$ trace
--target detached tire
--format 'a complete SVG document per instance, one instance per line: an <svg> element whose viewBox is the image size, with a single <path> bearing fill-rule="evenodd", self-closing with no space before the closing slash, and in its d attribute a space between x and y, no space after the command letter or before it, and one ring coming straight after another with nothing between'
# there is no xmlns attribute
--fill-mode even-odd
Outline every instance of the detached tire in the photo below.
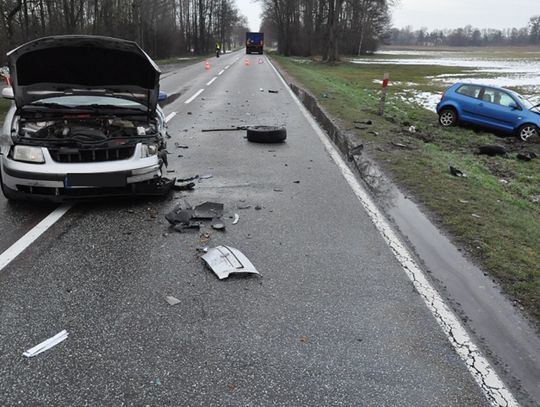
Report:
<svg viewBox="0 0 540 407"><path fill-rule="evenodd" d="M252 142L259 143L281 143L285 141L287 134L285 127L265 126L255 126L247 128L247 139Z"/></svg>
<svg viewBox="0 0 540 407"><path fill-rule="evenodd" d="M439 116L439 124L444 127L451 127L456 125L458 119L457 114L455 110L451 108L445 108L440 111Z"/></svg>

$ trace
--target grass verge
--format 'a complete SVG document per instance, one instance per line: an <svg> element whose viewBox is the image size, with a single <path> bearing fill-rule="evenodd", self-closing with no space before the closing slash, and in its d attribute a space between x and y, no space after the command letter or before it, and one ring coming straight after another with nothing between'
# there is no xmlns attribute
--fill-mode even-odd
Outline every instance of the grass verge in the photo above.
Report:
<svg viewBox="0 0 540 407"><path fill-rule="evenodd" d="M512 137L502 137L486 132L462 128L443 129L438 126L436 114L408 101L402 96L413 83L416 90L434 92L443 90L442 85L433 85L428 77L433 75L463 72L459 67L399 65L358 65L347 63L330 65L311 60L273 56L282 68L307 90L311 92L328 112L340 121L372 157L376 158L385 172L427 209L433 219L453 236L454 240L488 272L500 282L504 290L539 323L540 315L540 159L524 162L516 159L516 152L527 150L540 154L540 139L525 144ZM390 72L392 80L398 83L389 89L387 109L384 119L377 115L380 84L374 82L381 79L384 72ZM507 157L489 157L476 154L480 144L503 144L510 152ZM449 173L449 164L467 173L468 178L456 178ZM357 124L359 120L372 120L374 125ZM408 131L411 124L417 128L415 134Z"/></svg>

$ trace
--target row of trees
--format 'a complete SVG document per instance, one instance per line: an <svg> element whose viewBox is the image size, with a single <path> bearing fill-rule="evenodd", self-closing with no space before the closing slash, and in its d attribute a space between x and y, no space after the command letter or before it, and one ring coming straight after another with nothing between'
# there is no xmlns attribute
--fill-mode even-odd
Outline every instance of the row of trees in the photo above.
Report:
<svg viewBox="0 0 540 407"><path fill-rule="evenodd" d="M469 26L452 30L436 30L429 33L426 29L414 30L410 27L399 29L395 28L391 30L389 37L389 42L393 45L411 45L434 46L508 46L535 45L540 44L540 16L535 16L531 18L527 27L519 28L513 28L501 30L491 29L479 29Z"/></svg>
<svg viewBox="0 0 540 407"><path fill-rule="evenodd" d="M262 28L267 38L277 39L279 52L285 55L300 55L305 56L322 55L324 60L333 61L337 59L339 53L352 54L362 54L376 49L377 45L383 34L389 30L390 18L389 8L395 0L260 0L263 6L263 23Z"/></svg>
<svg viewBox="0 0 540 407"><path fill-rule="evenodd" d="M216 41L231 46L233 42L244 41L247 21L239 12L233 0L0 0L0 53L4 56L6 51L20 44L39 37L58 34L91 34L118 37L136 41L151 55L156 58L161 58L193 52L199 54L207 53L214 48Z"/></svg>

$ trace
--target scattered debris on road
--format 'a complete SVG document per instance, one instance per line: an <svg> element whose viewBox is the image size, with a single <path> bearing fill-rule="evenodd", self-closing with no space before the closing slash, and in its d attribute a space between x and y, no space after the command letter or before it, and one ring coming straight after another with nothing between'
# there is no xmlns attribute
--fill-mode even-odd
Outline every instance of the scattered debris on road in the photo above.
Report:
<svg viewBox="0 0 540 407"><path fill-rule="evenodd" d="M460 170L452 166L449 167L450 172L453 176L460 177L467 177L467 175Z"/></svg>
<svg viewBox="0 0 540 407"><path fill-rule="evenodd" d="M479 146L478 150L478 154L481 155L487 155L492 157L495 156L504 156L508 153L505 147L500 145L496 145L488 144L489 145L485 145Z"/></svg>
<svg viewBox="0 0 540 407"><path fill-rule="evenodd" d="M223 223L214 223L210 226L214 229L220 231L225 231L226 227Z"/></svg>
<svg viewBox="0 0 540 407"><path fill-rule="evenodd" d="M239 215L235 213L234 215L234 219L232 223L234 225L236 225L239 221Z"/></svg>
<svg viewBox="0 0 540 407"><path fill-rule="evenodd" d="M237 209L242 210L243 210L251 208L251 205L247 204L242 204L242 203L237 205Z"/></svg>
<svg viewBox="0 0 540 407"><path fill-rule="evenodd" d="M280 92L277 90L268 90L268 93L274 94L278 94Z"/></svg>
<svg viewBox="0 0 540 407"><path fill-rule="evenodd" d="M175 142L175 146L176 148L185 149L189 149L189 146L180 144L181 143Z"/></svg>
<svg viewBox="0 0 540 407"><path fill-rule="evenodd" d="M202 129L201 132L216 132L235 131L246 130L251 126L232 126L234 127L226 128L216 128Z"/></svg>
<svg viewBox="0 0 540 407"><path fill-rule="evenodd" d="M237 249L226 246L219 246L209 250L208 253L201 257L220 280L227 278L231 274L259 274L255 267L244 254Z"/></svg>
<svg viewBox="0 0 540 407"><path fill-rule="evenodd" d="M210 179L213 178L213 175L209 174L210 175L204 175L199 177L199 182L198 180L199 184L202 180Z"/></svg>
<svg viewBox="0 0 540 407"><path fill-rule="evenodd" d="M24 352L23 355L30 358L50 349L63 341L68 338L68 333L66 330L62 330L61 332L50 338L44 341L32 348Z"/></svg>
<svg viewBox="0 0 540 407"><path fill-rule="evenodd" d="M273 189L275 192L283 192L283 189L278 187L277 187Z"/></svg>
<svg viewBox="0 0 540 407"><path fill-rule="evenodd" d="M186 184L181 184L177 183L173 185L173 189L177 191L185 191L192 190L195 188L196 184L194 182L190 182Z"/></svg>
<svg viewBox="0 0 540 407"><path fill-rule="evenodd" d="M178 304L182 301L179 300L173 296L166 296L165 299L169 305L173 306Z"/></svg>
<svg viewBox="0 0 540 407"><path fill-rule="evenodd" d="M194 213L193 218L198 219L210 219L222 217L224 209L224 205L220 203L208 202L199 205L194 208Z"/></svg>
<svg viewBox="0 0 540 407"><path fill-rule="evenodd" d="M194 181L198 179L199 177L199 175L196 175L191 177L183 179L179 179L175 180L179 183L182 183Z"/></svg>

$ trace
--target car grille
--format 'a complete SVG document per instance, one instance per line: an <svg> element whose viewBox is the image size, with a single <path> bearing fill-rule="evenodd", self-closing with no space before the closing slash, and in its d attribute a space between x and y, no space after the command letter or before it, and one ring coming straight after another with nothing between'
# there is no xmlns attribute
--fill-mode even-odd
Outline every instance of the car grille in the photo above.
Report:
<svg viewBox="0 0 540 407"><path fill-rule="evenodd" d="M131 158L135 151L135 146L122 146L124 147L97 149L87 149L83 150L62 148L60 149L49 149L49 152L52 158L55 162L66 163L77 163L100 162L121 160Z"/></svg>

